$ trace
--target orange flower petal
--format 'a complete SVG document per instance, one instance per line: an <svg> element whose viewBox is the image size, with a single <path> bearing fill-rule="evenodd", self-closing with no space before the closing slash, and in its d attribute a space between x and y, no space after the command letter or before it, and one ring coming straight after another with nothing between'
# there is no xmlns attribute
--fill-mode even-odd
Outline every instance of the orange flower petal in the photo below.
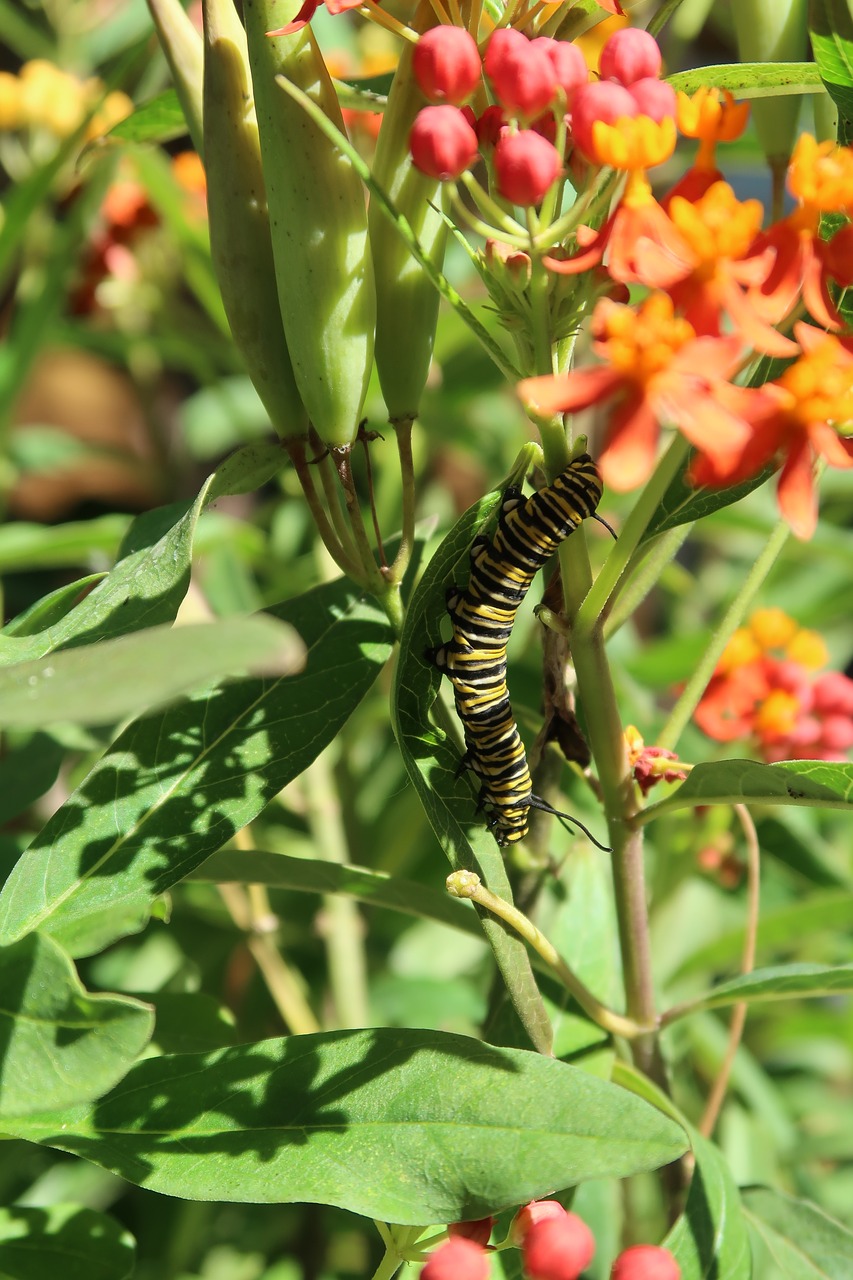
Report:
<svg viewBox="0 0 853 1280"><path fill-rule="evenodd" d="M575 371L565 375L544 375L525 379L517 384L517 392L523 402L539 415L545 417L589 407L612 395L620 384L619 376L604 365Z"/></svg>

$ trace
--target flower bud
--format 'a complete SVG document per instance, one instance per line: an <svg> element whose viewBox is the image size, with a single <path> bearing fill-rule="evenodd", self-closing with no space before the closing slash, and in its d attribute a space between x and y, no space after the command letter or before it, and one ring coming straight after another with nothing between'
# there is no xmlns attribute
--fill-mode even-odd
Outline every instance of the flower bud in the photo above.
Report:
<svg viewBox="0 0 853 1280"><path fill-rule="evenodd" d="M536 1223L553 1218L561 1219L567 1216L567 1211L558 1201L552 1200L534 1201L521 1208L516 1214L510 1227L510 1239L517 1244L521 1244L532 1226Z"/></svg>
<svg viewBox="0 0 853 1280"><path fill-rule="evenodd" d="M621 118L633 118L639 114L637 103L628 90L612 81L600 81L581 86L576 93L572 107L572 137L576 146L590 159L596 158L593 137L593 126L599 120L611 125Z"/></svg>
<svg viewBox="0 0 853 1280"><path fill-rule="evenodd" d="M471 1240L455 1236L438 1246L428 1259L421 1272L421 1280L487 1280L490 1268L488 1255L480 1245Z"/></svg>
<svg viewBox="0 0 853 1280"><path fill-rule="evenodd" d="M630 85L629 90L637 105L640 114L648 116L659 123L667 117L675 119L677 103L676 93L670 84L655 78L643 78Z"/></svg>
<svg viewBox="0 0 853 1280"><path fill-rule="evenodd" d="M502 108L496 105L488 106L480 117L476 119L475 127L480 147L491 148L495 146L502 132L507 126L506 116Z"/></svg>
<svg viewBox="0 0 853 1280"><path fill-rule="evenodd" d="M539 37L532 42L532 47L545 53L551 63L558 85L565 93L570 104L575 91L582 85L587 83L589 76L587 64L579 48L570 42L553 39L549 37Z"/></svg>
<svg viewBox="0 0 853 1280"><path fill-rule="evenodd" d="M481 1246L486 1246L489 1242L494 1222L494 1218L490 1216L480 1220L458 1222L449 1225L448 1230L450 1238L461 1238L469 1240Z"/></svg>
<svg viewBox="0 0 853 1280"><path fill-rule="evenodd" d="M437 105L424 108L415 119L410 135L410 148L414 164L422 173L443 181L456 178L470 166L477 154L478 146L476 131L458 108L448 105Z"/></svg>
<svg viewBox="0 0 853 1280"><path fill-rule="evenodd" d="M575 1214L567 1213L562 1217L550 1217L532 1225L525 1236L522 1246L525 1271L530 1280L576 1280L591 1261L595 1252L595 1242L592 1233L586 1223Z"/></svg>
<svg viewBox="0 0 853 1280"><path fill-rule="evenodd" d="M662 63L661 51L654 37L644 30L629 27L617 31L608 39L601 52L599 68L601 80L614 80L625 86L630 86L638 80L646 78L658 78Z"/></svg>
<svg viewBox="0 0 853 1280"><path fill-rule="evenodd" d="M818 676L813 686L813 697L814 709L824 714L839 714L853 717L853 681L841 672L829 671Z"/></svg>
<svg viewBox="0 0 853 1280"><path fill-rule="evenodd" d="M549 56L519 32L510 28L499 28L490 38L484 61L484 66L500 104L511 114L526 117L536 117L553 102L558 84L556 72Z"/></svg>
<svg viewBox="0 0 853 1280"><path fill-rule="evenodd" d="M680 1280L681 1270L673 1255L666 1248L650 1245L638 1245L627 1249L616 1258L611 1274L611 1280Z"/></svg>
<svg viewBox="0 0 853 1280"><path fill-rule="evenodd" d="M447 102L453 105L461 105L472 93L480 80L482 66L476 42L467 30L458 27L443 25L430 29L420 36L413 54L413 70L416 81L427 98L433 102Z"/></svg>
<svg viewBox="0 0 853 1280"><path fill-rule="evenodd" d="M522 130L513 134L505 133L498 140L494 154L494 165L498 191L505 198L518 205L527 206L540 204L546 193L561 171L560 156L552 144L534 130Z"/></svg>

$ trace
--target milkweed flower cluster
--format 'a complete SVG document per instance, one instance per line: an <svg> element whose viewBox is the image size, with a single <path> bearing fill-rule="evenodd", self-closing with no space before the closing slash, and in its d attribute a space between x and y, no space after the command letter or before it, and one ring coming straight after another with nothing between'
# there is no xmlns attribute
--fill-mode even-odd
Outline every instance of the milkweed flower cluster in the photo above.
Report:
<svg viewBox="0 0 853 1280"><path fill-rule="evenodd" d="M521 1252L523 1273L527 1280L577 1280L595 1257L596 1243L592 1231L579 1215L568 1211L556 1200L531 1201L519 1210L512 1221L506 1241L497 1248L516 1246ZM478 1222L453 1224L449 1229L449 1239L433 1251L421 1271L421 1280L486 1280L490 1273L488 1244L494 1220L490 1218ZM625 1250L615 1259L611 1274L612 1280L680 1280L680 1267L671 1253L661 1246L639 1245Z"/></svg>
<svg viewBox="0 0 853 1280"><path fill-rule="evenodd" d="M533 270L547 271L551 339L558 342L588 318L595 362L584 368L523 378L517 391L533 415L541 419L588 409L605 410L600 465L606 483L616 490L633 490L652 476L663 431L679 430L695 451L689 475L694 484L725 488L777 468L779 509L798 538L811 537L818 517L813 475L819 458L832 467L853 468L851 346L831 290L853 284L853 227L845 222L824 240L825 215L837 215L840 225L853 209L853 149L801 137L787 173L794 210L767 228L760 201L739 199L717 165L718 144L737 138L747 123L747 108L724 93L704 88L688 98L661 79L661 52L649 33L626 27L613 34L601 50L598 77L592 79L577 45L500 27L481 46L462 28L440 26L421 35L413 70L429 104L416 117L409 137L413 162L423 173L442 181L463 180L479 209L494 219L494 238L480 257L484 275L503 322L519 343L522 366L531 364L524 319L530 308L531 279L509 278L507 266L526 252ZM668 193L657 197L648 172L671 156L679 133L699 143L694 164ZM761 386L742 386L744 372L757 355L792 361L779 377ZM493 194L526 213L502 218L470 170L483 160ZM559 214L560 192L569 180L578 194L572 209Z"/></svg>
<svg viewBox="0 0 853 1280"><path fill-rule="evenodd" d="M23 64L17 74L0 71L0 133L20 133L40 131L56 139L65 138L81 125L87 113L97 105L97 109L87 126L86 135L88 139L100 136L133 112L133 103L124 92L115 91L105 94L102 82L96 77L83 81L44 59L33 59Z"/></svg>
<svg viewBox="0 0 853 1280"><path fill-rule="evenodd" d="M710 737L722 742L748 741L766 762L794 759L846 760L853 743L853 680L840 672L823 670L829 660L825 644L817 633L801 628L779 608L756 611L748 625L735 631L695 712L695 723Z"/></svg>

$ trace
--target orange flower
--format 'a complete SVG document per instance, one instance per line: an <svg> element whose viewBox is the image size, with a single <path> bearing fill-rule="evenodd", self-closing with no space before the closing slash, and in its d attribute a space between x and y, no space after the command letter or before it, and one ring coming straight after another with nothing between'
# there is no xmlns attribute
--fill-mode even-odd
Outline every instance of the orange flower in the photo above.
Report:
<svg viewBox="0 0 853 1280"><path fill-rule="evenodd" d="M844 341L799 322L794 329L804 354L775 381L754 390L741 389L736 402L741 416L749 422L752 434L727 457L724 449L716 448L713 458L700 444L701 456L695 460L691 473L695 483L728 486L757 474L764 466L783 459L778 485L779 508L797 537L808 540L816 526L817 508L813 474L815 457L822 456L829 465L844 469L853 468L853 439L839 435L836 426L853 421L853 359L848 340Z"/></svg>
<svg viewBox="0 0 853 1280"><path fill-rule="evenodd" d="M748 291L759 288L772 268L774 256L769 248L759 253L754 248L764 212L759 200L738 201L727 182L715 182L693 201L676 195L665 209L655 201L647 185L634 182L612 224L609 269L613 278L625 283L641 283L666 290L699 336L721 334L727 317L756 351L782 356L796 354L796 345L767 324L750 304Z"/></svg>
<svg viewBox="0 0 853 1280"><path fill-rule="evenodd" d="M661 292L648 297L638 310L603 298L597 305L592 317L593 350L606 363L565 374L529 378L518 384L519 395L539 416L547 417L616 400L599 462L605 482L618 490L628 490L646 481L654 466L660 423L676 423L688 439L709 455L722 451L724 459L742 449L748 436L748 426L726 408L728 384L724 382L737 369L742 345L738 337L698 338L689 322L674 315L671 299Z"/></svg>
<svg viewBox="0 0 853 1280"><path fill-rule="evenodd" d="M771 323L779 323L803 300L812 317L824 328L840 328L842 321L829 295L827 281L831 279L844 286L853 284L853 225L842 226L828 241L820 238L821 216L826 213L850 214L853 209L853 149L828 142L819 143L807 134L798 140L789 168L788 187L799 203L795 211L764 234L763 243L777 252L774 268L752 301Z"/></svg>
<svg viewBox="0 0 853 1280"><path fill-rule="evenodd" d="M267 32L267 36L273 37L287 35L299 30L311 21L318 8L324 3L329 13L334 16L347 10L361 7L365 0L304 0L302 7L291 22L278 29Z"/></svg>
<svg viewBox="0 0 853 1280"><path fill-rule="evenodd" d="M721 176L716 165L716 148L719 141L733 141L742 134L748 121L749 103L737 104L729 91L703 85L691 97L682 92L677 93L677 123L679 132L685 137L698 139L700 145L691 174L711 175L711 181L717 181Z"/></svg>

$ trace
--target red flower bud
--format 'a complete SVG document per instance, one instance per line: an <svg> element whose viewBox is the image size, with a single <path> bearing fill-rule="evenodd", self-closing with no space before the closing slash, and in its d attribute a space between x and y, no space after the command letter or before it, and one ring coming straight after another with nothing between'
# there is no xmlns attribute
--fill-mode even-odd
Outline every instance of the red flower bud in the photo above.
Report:
<svg viewBox="0 0 853 1280"><path fill-rule="evenodd" d="M494 1223L494 1217L488 1217L483 1219L449 1224L448 1231L450 1238L463 1238L482 1246L488 1245Z"/></svg>
<svg viewBox="0 0 853 1280"><path fill-rule="evenodd" d="M625 1250L615 1261L611 1274L611 1280L680 1280L681 1272L680 1267L670 1252L662 1247L650 1245L638 1245Z"/></svg>
<svg viewBox="0 0 853 1280"><path fill-rule="evenodd" d="M657 78L660 73L662 61L660 49L655 39L648 32L635 28L624 28L614 33L602 47L598 69L602 80L615 80L626 86L632 85L635 81L645 78Z"/></svg>
<svg viewBox="0 0 853 1280"><path fill-rule="evenodd" d="M588 157L594 158L595 152L592 135L593 125L600 120L607 124L612 124L622 117L633 118L639 114L636 101L628 90L612 81L599 81L581 86L576 92L572 106L572 137L576 146Z"/></svg>
<svg viewBox="0 0 853 1280"><path fill-rule="evenodd" d="M563 89L570 104L575 92L580 86L588 82L588 68L580 49L570 42L556 40L549 37L539 37L532 42L532 47L545 53L552 65L558 86Z"/></svg>
<svg viewBox="0 0 853 1280"><path fill-rule="evenodd" d="M525 1271L530 1280L576 1280L591 1261L595 1252L595 1242L590 1228L576 1215L567 1212L563 1218L553 1217L533 1224L528 1231L522 1245Z"/></svg>
<svg viewBox="0 0 853 1280"><path fill-rule="evenodd" d="M442 181L458 177L473 161L477 153L477 135L468 120L458 108L448 105L438 105L425 107L417 115L410 134L409 144L414 164L422 173Z"/></svg>
<svg viewBox="0 0 853 1280"><path fill-rule="evenodd" d="M477 120L475 126L479 142L481 147L490 148L495 146L501 133L507 126L505 114L502 108L496 105L490 105Z"/></svg>
<svg viewBox="0 0 853 1280"><path fill-rule="evenodd" d="M502 28L495 31L490 38L484 61L484 66L500 104L511 114L527 117L536 117L552 103L557 89L557 76L551 61L547 54L519 32L510 28Z"/></svg>
<svg viewBox="0 0 853 1280"><path fill-rule="evenodd" d="M429 100L435 102L448 102L454 105L462 104L475 89L480 79L482 66L476 42L467 30L455 26L442 25L430 29L420 36L413 54L412 68L418 85Z"/></svg>
<svg viewBox="0 0 853 1280"><path fill-rule="evenodd" d="M556 1200L544 1200L542 1201L531 1201L517 1212L510 1227L510 1239L517 1244L521 1244L532 1226L536 1223L555 1218L560 1219L568 1216L568 1211Z"/></svg>
<svg viewBox="0 0 853 1280"><path fill-rule="evenodd" d="M430 1255L421 1272L421 1280L488 1280L490 1268L488 1255L481 1246L471 1240L460 1237L452 1237L442 1244Z"/></svg>
<svg viewBox="0 0 853 1280"><path fill-rule="evenodd" d="M650 117L658 123L668 117L675 119L677 101L675 91L669 83L653 78L643 78L630 85L629 90L637 105L640 114Z"/></svg>
<svg viewBox="0 0 853 1280"><path fill-rule="evenodd" d="M562 167L560 157L554 146L539 134L531 130L522 130L514 134L505 133L498 140L494 154L494 164L498 190L501 196L518 205L538 205L560 172Z"/></svg>

